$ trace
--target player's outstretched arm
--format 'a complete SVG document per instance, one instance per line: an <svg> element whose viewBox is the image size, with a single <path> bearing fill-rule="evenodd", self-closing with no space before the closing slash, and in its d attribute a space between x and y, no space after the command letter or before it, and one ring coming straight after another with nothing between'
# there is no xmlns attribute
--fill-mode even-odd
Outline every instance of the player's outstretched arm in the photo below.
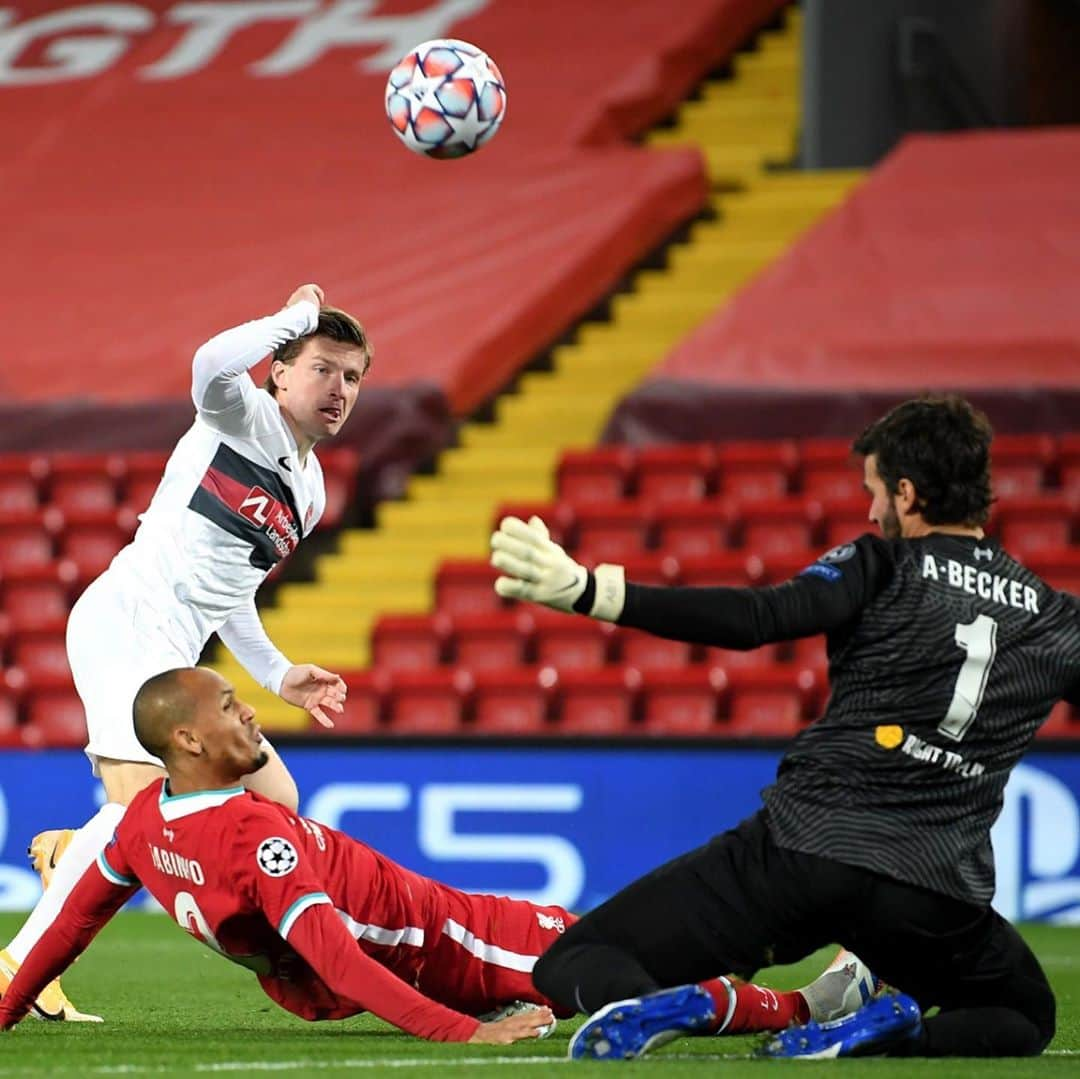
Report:
<svg viewBox="0 0 1080 1079"><path fill-rule="evenodd" d="M334 727L330 712L342 713L346 696L346 685L339 675L312 664L294 664L278 650L268 636L253 600L236 612L218 629L219 638L258 683L292 704L305 709L324 727Z"/></svg>
<svg viewBox="0 0 1080 1079"><path fill-rule="evenodd" d="M364 952L349 934L329 901L309 906L288 928L287 943L303 958L326 987L353 1013L367 1011L412 1035L435 1041L466 1042L473 1038L480 1024L478 1020L428 998Z"/></svg>
<svg viewBox="0 0 1080 1079"><path fill-rule="evenodd" d="M321 288L313 283L298 287L290 296L284 308L273 315L251 321L217 334L195 352L192 369L192 397L199 414L214 427L228 433L240 433L247 422L249 397L257 388L246 372L281 344L313 331L317 327L319 310L324 298Z"/></svg>
<svg viewBox="0 0 1080 1079"><path fill-rule="evenodd" d="M495 1021L481 1023L469 1041L470 1044L508 1045L520 1040L539 1037L556 1019L549 1008L541 1007L530 1011L511 1015Z"/></svg>
<svg viewBox="0 0 1080 1079"><path fill-rule="evenodd" d="M568 556L562 547L551 539L545 523L534 515L527 523L515 517L504 518L491 538L491 565L502 572L495 582L495 590L500 596L542 604L566 612L577 612L608 621L616 621L622 612L625 599L625 583L623 566L601 563L592 573Z"/></svg>
<svg viewBox="0 0 1080 1079"><path fill-rule="evenodd" d="M534 516L526 523L515 517L506 517L491 538L491 564L502 573L495 581L495 591L502 597L541 603L558 610L586 614L672 639L735 649L751 649L766 643L814 635L846 624L888 581L888 568L868 536L850 545L851 554L815 573L806 572L779 586L738 588L655 587L626 582L623 566L599 564L591 573L551 540L543 520Z"/></svg>

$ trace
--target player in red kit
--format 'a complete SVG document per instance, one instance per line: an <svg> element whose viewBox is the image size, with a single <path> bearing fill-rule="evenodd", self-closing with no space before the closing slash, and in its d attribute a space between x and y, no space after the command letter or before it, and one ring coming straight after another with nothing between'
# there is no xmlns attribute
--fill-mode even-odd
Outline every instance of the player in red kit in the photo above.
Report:
<svg viewBox="0 0 1080 1079"><path fill-rule="evenodd" d="M76 885L56 919L32 949L0 1002L0 1029L10 1028L26 1014L42 985L61 974L140 885L144 885L184 929L221 955L254 971L266 993L282 1007L307 1020L344 1018L367 1010L414 1035L434 1040L502 1044L547 1033L557 1010L532 984L535 961L576 919L561 907L465 893L411 872L357 840L305 818L243 787L239 781L268 760L252 710L217 673L205 668L182 668L154 676L139 689L134 706L135 730L141 744L166 764L167 775L136 794L109 844ZM716 978L726 1014L716 1016L723 1031L780 1030L793 1020L847 1014L870 992L872 977L855 956L845 952L811 985L785 994ZM502 1009L509 1013L486 1023L477 1018Z"/></svg>
<svg viewBox="0 0 1080 1079"><path fill-rule="evenodd" d="M57 918L27 957L0 1003L0 1028L10 1028L24 1016L41 987L65 969L141 884L184 929L221 955L254 971L265 992L282 1007L307 1020L343 1018L366 1010L416 1036L442 1041L505 1044L544 1033L555 1023L548 1001L531 986L531 970L538 956L575 920L566 910L503 898L467 894L413 873L362 843L247 790L240 781L268 759L252 711L217 673L205 668L184 668L155 676L143 685L134 702L135 727L140 743L167 765L167 779L154 781L134 798L109 844L75 887ZM517 1002L533 1006L487 1023L476 1018Z"/></svg>

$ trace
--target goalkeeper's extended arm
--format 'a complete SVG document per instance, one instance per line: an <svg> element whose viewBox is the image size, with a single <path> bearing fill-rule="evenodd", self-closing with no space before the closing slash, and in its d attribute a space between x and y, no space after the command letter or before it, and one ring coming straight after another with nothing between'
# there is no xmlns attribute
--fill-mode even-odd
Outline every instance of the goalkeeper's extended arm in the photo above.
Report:
<svg viewBox="0 0 1080 1079"><path fill-rule="evenodd" d="M491 564L503 574L495 581L495 590L500 596L539 603L564 612L574 612L613 622L619 620L625 601L625 579L623 566L603 563L590 571L569 557L560 545L551 540L547 527L539 517L533 516L527 523L515 517L504 518L491 538Z"/></svg>
<svg viewBox="0 0 1080 1079"><path fill-rule="evenodd" d="M770 642L794 639L836 629L850 622L892 579L892 562L879 551L881 543L866 535L855 542L857 556L829 569L839 578L806 572L778 586L740 588L657 587L625 582L623 566L600 565L591 573L549 538L545 524L536 516L527 523L508 516L493 535L491 564L504 573L494 582L498 595L545 604L558 610L582 613L671 639L733 649L751 649Z"/></svg>

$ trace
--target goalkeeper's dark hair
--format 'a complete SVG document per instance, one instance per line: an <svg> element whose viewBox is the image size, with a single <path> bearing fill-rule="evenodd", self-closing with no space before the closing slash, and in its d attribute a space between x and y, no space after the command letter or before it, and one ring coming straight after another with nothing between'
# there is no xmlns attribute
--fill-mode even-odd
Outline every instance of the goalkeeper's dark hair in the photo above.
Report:
<svg viewBox="0 0 1080 1079"><path fill-rule="evenodd" d="M853 442L853 452L864 456L875 455L877 471L890 495L898 492L900 480L906 478L915 486L918 512L930 524L976 527L986 523L992 506L990 452L993 431L987 417L959 395L927 395L901 403L865 429Z"/></svg>
<svg viewBox="0 0 1080 1079"><path fill-rule="evenodd" d="M309 333L286 342L275 349L271 356L271 362L278 361L291 366L308 340L314 337L321 337L360 349L364 356L362 375L370 369L374 350L363 326L352 315L333 307L325 306L320 308L317 327ZM263 386L272 396L276 396L277 388L271 371L263 382Z"/></svg>
<svg viewBox="0 0 1080 1079"><path fill-rule="evenodd" d="M183 676L191 668L179 668L170 670L154 676L142 684L135 697L133 707L133 717L135 733L140 744L148 753L165 761L170 754L170 735L177 726L192 720L196 703L195 698L183 684Z"/></svg>

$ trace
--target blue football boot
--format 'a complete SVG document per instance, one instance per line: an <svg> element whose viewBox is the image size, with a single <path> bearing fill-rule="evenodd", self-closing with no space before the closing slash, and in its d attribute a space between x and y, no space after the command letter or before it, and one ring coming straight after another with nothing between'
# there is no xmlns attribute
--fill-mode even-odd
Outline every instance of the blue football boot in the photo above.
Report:
<svg viewBox="0 0 1080 1079"><path fill-rule="evenodd" d="M891 1047L920 1033L922 1024L920 1008L913 999L903 994L879 997L843 1018L828 1022L812 1021L802 1026L792 1027L774 1036L759 1049L757 1055L772 1058L795 1058L822 1059L849 1056L882 1055Z"/></svg>
<svg viewBox="0 0 1080 1079"><path fill-rule="evenodd" d="M716 1020L716 1009L711 995L698 985L685 985L634 998L614 1002L597 1011L576 1031L569 1044L568 1055L571 1059L590 1059L611 1060L636 1058L682 1035L708 1032Z"/></svg>

